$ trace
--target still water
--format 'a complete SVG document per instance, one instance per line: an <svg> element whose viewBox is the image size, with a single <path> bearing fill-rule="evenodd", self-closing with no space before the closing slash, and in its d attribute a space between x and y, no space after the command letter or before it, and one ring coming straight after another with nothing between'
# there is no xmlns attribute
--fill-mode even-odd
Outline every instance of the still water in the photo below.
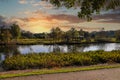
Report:
<svg viewBox="0 0 120 80"><path fill-rule="evenodd" d="M12 55L22 54L35 53L46 52L44 53L55 52L59 52L57 53L62 52L80 52L93 51L100 50L109 51L116 50L120 50L120 43L102 43L98 44L87 44L71 45L21 45L17 46L19 45L9 46L0 46L0 62L6 58L7 57L14 56Z"/></svg>

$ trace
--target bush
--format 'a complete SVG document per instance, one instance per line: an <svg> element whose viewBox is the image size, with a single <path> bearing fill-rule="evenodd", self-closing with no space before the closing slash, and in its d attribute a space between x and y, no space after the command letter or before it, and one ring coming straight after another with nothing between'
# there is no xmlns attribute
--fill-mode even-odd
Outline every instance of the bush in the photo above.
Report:
<svg viewBox="0 0 120 80"><path fill-rule="evenodd" d="M89 51L91 52L75 53L53 53L45 54L47 53L33 54L29 54L21 55L13 56L9 58L6 58L2 63L2 67L6 70L13 70L26 69L41 68L48 68L59 67L74 66L78 66L89 65L96 64L107 63L111 62L120 63L120 51L113 51L109 52L101 51Z"/></svg>

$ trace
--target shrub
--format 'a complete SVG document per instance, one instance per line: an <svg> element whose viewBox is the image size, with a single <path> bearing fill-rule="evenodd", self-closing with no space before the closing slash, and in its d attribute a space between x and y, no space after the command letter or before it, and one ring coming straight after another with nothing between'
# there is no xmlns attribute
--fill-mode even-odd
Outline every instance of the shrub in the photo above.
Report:
<svg viewBox="0 0 120 80"><path fill-rule="evenodd" d="M89 65L96 64L107 63L111 62L120 63L120 51L113 51L109 52L101 51L89 51L91 52L73 53L53 53L45 54L47 53L33 54L29 54L21 55L13 56L9 58L6 58L2 63L2 67L6 70L13 70L26 69L41 68L48 68L59 67L74 66L78 66Z"/></svg>

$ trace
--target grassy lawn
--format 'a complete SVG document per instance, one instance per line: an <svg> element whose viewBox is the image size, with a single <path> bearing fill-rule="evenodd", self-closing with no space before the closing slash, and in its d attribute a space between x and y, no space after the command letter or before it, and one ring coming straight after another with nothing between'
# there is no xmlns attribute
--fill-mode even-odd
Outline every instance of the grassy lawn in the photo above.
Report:
<svg viewBox="0 0 120 80"><path fill-rule="evenodd" d="M0 72L0 79L8 78L17 77L27 76L38 75L49 74L62 73L74 72L83 71L95 70L104 69L118 68L120 68L120 64L114 64L110 65L104 64L106 65L95 65L91 66L79 67L74 67L60 68L47 69L33 70L30 72L25 72L22 70L24 72L19 71L18 73L9 73L1 74Z"/></svg>

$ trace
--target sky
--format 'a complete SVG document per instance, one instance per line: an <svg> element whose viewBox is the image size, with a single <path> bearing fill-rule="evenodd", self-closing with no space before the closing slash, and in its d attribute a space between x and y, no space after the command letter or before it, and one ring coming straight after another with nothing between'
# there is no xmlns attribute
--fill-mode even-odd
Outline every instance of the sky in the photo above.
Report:
<svg viewBox="0 0 120 80"><path fill-rule="evenodd" d="M51 28L58 27L60 27L63 31L67 31L68 30L72 27L76 28L78 30L82 29L88 31L98 31L102 29L103 28L106 30L119 30L120 28L120 8L114 9L116 10L102 11L98 16L98 14L93 16L93 20L90 22L89 22L86 20L85 20L78 18L77 13L77 12L81 10L78 7L77 9L73 8L67 9L64 7L57 8L49 3L41 0L0 0L0 26L5 25L9 26L14 23L19 24L19 25L22 30L29 31L34 33L49 32Z"/></svg>

